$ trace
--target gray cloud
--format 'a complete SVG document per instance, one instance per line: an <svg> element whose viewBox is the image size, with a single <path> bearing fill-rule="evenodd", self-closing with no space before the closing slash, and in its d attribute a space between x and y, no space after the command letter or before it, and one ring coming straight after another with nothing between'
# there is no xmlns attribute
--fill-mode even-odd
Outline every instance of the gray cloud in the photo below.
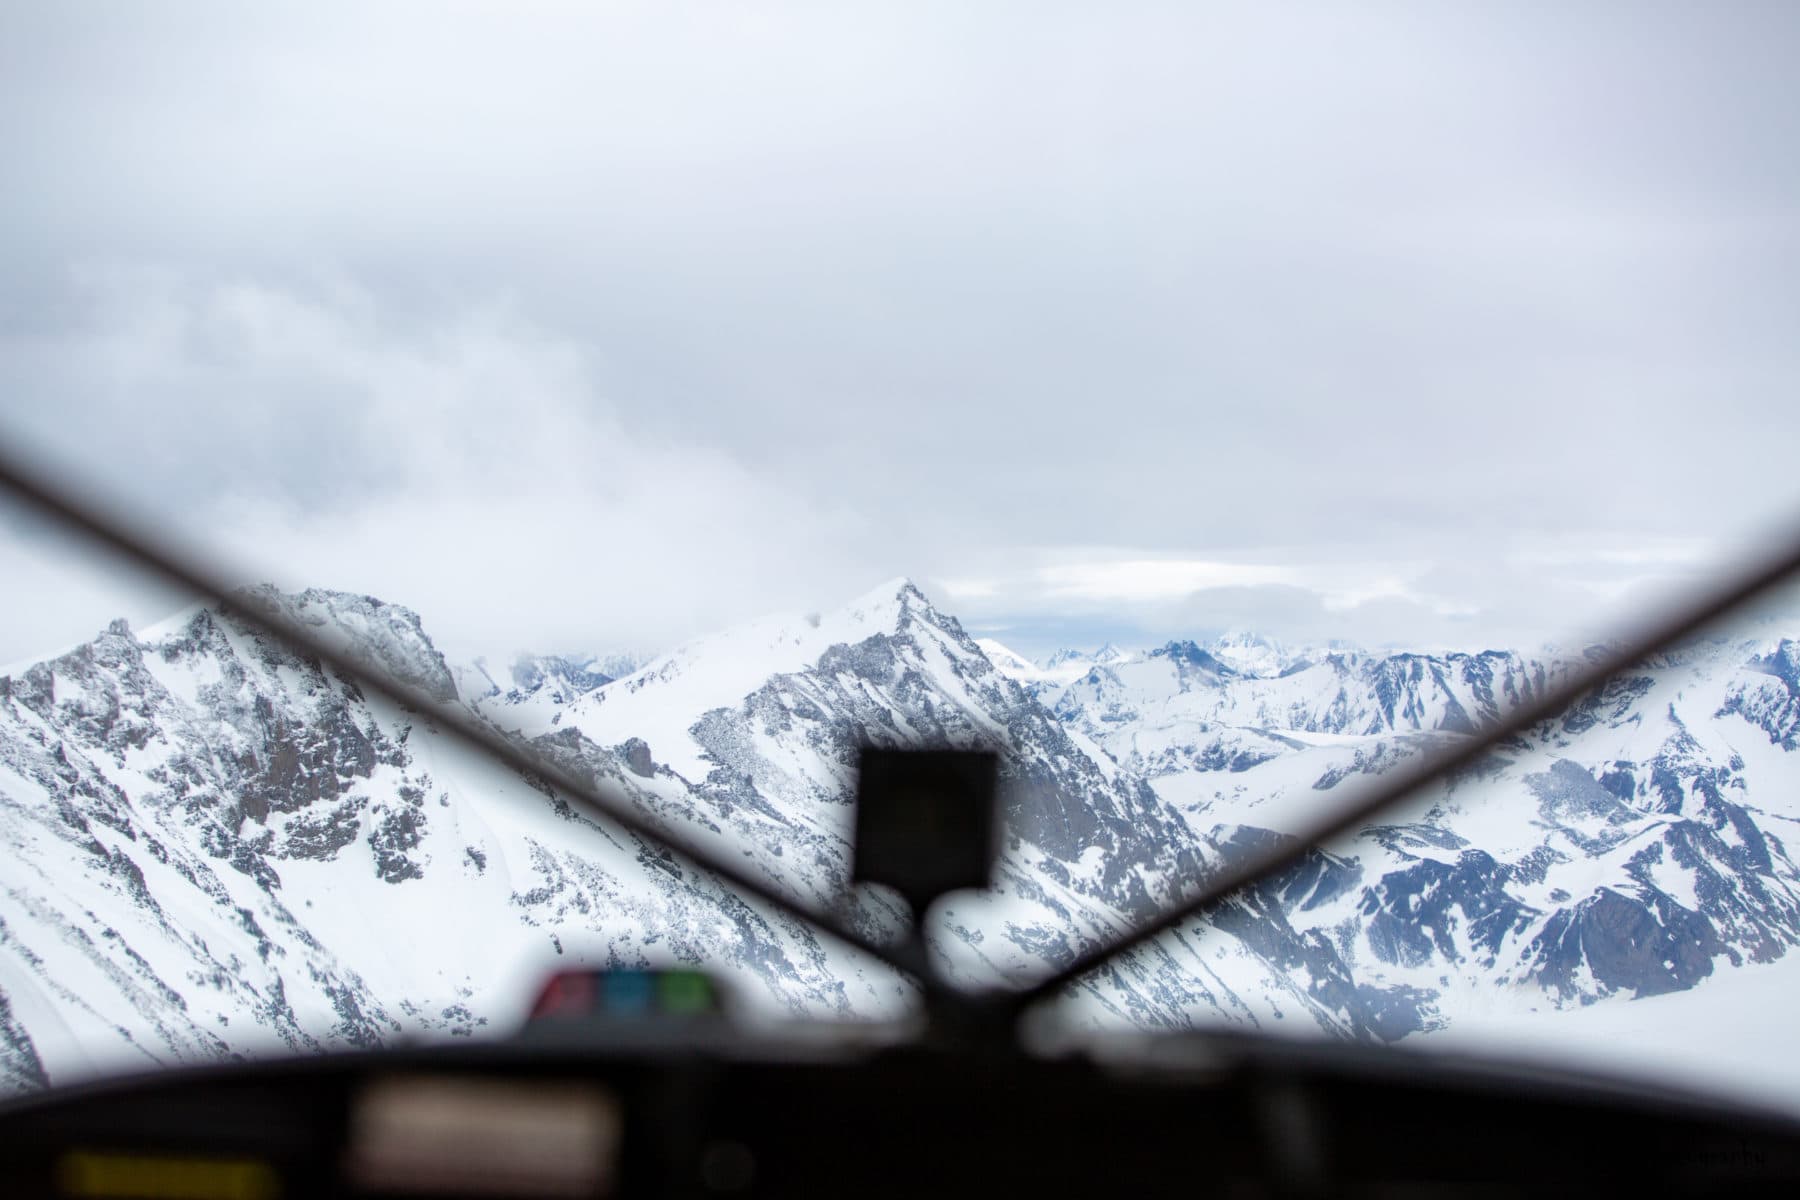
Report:
<svg viewBox="0 0 1800 1200"><path fill-rule="evenodd" d="M1381 639L1411 604L1449 637L1528 639L1582 624L1618 595L1615 557L1680 542L1702 550L1640 569L1651 582L1681 578L1790 508L1800 281L1800 110L1789 65L1800 21L1791 5L1520 5L1454 14L1437 6L957 6L568 6L523 18L506 6L195 6L175 15L76 4L0 15L0 132L11 158L0 223L0 380L5 426L247 558L322 583L389 591L469 639L660 641L768 605L819 605L893 572L996 584L972 609L993 626L1143 628L1223 618L1136 597L1084 606L1031 582L1045 565L1168 559L1280 567L1346 635ZM1388 581L1401 593L1345 604Z"/></svg>

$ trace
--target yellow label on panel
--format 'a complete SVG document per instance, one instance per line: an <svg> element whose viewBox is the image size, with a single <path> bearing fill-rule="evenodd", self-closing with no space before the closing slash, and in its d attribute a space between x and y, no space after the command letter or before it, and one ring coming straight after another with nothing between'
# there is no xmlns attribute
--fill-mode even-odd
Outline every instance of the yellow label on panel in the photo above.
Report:
<svg viewBox="0 0 1800 1200"><path fill-rule="evenodd" d="M280 1190L278 1177L268 1164L252 1159L187 1158L94 1152L76 1152L65 1155L57 1165L57 1183L65 1195L103 1200L275 1200Z"/></svg>

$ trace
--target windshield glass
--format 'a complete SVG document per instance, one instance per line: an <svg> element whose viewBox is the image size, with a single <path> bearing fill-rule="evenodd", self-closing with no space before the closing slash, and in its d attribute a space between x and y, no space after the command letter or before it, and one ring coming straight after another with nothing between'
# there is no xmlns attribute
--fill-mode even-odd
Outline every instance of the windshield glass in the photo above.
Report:
<svg viewBox="0 0 1800 1200"><path fill-rule="evenodd" d="M442 725L263 635L243 613L271 612L555 763L773 890L879 944L909 920L893 893L849 883L857 746L999 746L1005 826L992 893L949 897L929 920L938 967L958 987L1020 986L1119 936L1363 784L1507 716L1675 594L1715 581L1791 512L1796 289L1794 15L1785 7L1522 6L1453 15L1426 5L1041 9L611 6L600 12L470 5L202 7L169 14L74 4L0 14L0 124L14 169L0 202L0 390L6 445L77 495L97 495L228 575L240 612L150 581L9 503L0 530L8 593L0 672L0 1087L27 1091L118 1070L515 1031L545 973L565 965L706 964L755 1019L872 1020L913 1013L918 995L898 974L474 750ZM1787 852L1798 604L1769 601L1305 863L1068 990L1057 1018L1076 1030L1228 1028L1421 1046L1600 1047L1665 1078L1750 1094L1755 1084L1697 1073L1666 1029L1729 1030L1773 1078L1793 1056L1746 1034L1782 993L1800 910Z"/></svg>

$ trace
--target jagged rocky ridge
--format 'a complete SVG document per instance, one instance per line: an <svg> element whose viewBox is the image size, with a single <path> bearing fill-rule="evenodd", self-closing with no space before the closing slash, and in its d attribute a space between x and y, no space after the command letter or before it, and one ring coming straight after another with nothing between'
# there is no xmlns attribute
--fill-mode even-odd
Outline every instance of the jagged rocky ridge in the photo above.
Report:
<svg viewBox="0 0 1800 1200"><path fill-rule="evenodd" d="M416 715L377 699L204 608L140 636L117 623L89 645L0 680L0 833L11 861L0 906L0 1086L36 1088L104 1070L424 1037L486 1036L512 1027L536 975L559 962L675 958L721 969L756 1009L814 1016L883 1015L911 1002L908 987L881 968L753 905L636 839L578 816L555 796L446 741ZM996 744L1006 752L1008 834L995 895L954 900L933 916L946 971L969 985L1037 974L1183 894L1232 856L1290 828L1296 816L1438 738L1459 736L1545 685L1559 668L1507 655L1292 657L1179 643L1140 659L1114 654L1071 683L1015 679L909 583L896 581L831 614L763 622L694 643L615 680L582 660L526 661L507 681L447 664L407 609L337 592L253 593L435 697L460 703L815 906L841 907L871 933L898 927L897 901L847 892L850 777L858 744ZM1217 1021L1389 1040L1439 1025L1497 986L1556 1004L1690 986L1720 964L1779 956L1800 929L1795 873L1782 845L1800 700L1792 642L1698 646L1635 675L1395 820L1255 891L1083 984L1070 1006L1074 1018L1166 1029Z"/></svg>
<svg viewBox="0 0 1800 1200"><path fill-rule="evenodd" d="M1691 988L1721 967L1773 960L1800 940L1800 876L1784 845L1800 813L1800 761L1792 757L1800 683L1795 642L1765 627L1754 634L1701 641L1633 668L1578 706L1418 798L1408 811L1343 843L1283 889L1290 921L1306 934L1328 937L1361 979L1431 990L1440 1018L1491 1006L1497 989L1547 1007ZM1276 676L1236 672L1193 643L1174 643L1133 664L1096 669L1049 699L1067 725L1083 731L1217 841L1297 828L1341 787L1386 769L1439 739L1465 734L1539 694L1568 667L1509 654L1379 655L1339 652L1286 664Z"/></svg>
<svg viewBox="0 0 1800 1200"><path fill-rule="evenodd" d="M201 608L139 637L120 622L80 649L0 680L0 828L11 863L0 908L0 1068L9 1087L41 1086L104 1070L499 1030L515 1023L534 976L559 961L704 961L732 976L753 1006L815 1016L881 1015L910 1001L907 984L795 922L752 907L643 842L580 817L558 798L439 737L428 722L259 637L228 614ZM466 701L517 736L629 798L647 815L707 839L812 905L849 905L865 929L893 931L901 915L881 894L847 898L849 794L855 747L863 743L999 744L1008 754L1008 839L998 894L941 913L948 971L971 983L1042 970L1183 893L1222 853L1136 776L1119 770L990 664L962 629L900 581L829 617L769 623L689 647L597 688L572 687L551 703L498 704L486 689ZM1386 1036L1425 1019L1405 995L1363 989L1329 947L1297 935L1270 896L1252 895L1223 915L1207 945L1138 953L1086 990L1096 1012L1163 1028L1219 1017L1257 1024L1302 1011L1346 1036ZM265 588L237 602L276 606L438 701L460 700L458 679L408 610L369 598L314 591L286 597Z"/></svg>

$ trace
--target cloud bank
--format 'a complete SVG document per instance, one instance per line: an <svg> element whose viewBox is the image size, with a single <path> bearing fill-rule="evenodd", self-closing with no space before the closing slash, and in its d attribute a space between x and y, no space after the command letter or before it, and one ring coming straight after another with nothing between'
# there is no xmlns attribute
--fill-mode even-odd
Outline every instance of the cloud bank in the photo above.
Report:
<svg viewBox="0 0 1800 1200"><path fill-rule="evenodd" d="M176 16L76 3L0 13L0 131L11 157L0 202L0 429L280 581L357 588L411 603L452 640L482 646L655 646L771 607L823 607L897 572L916 576L985 629L1047 645L1252 624L1291 636L1500 643L1556 637L1704 571L1792 513L1800 284L1800 102L1790 62L1800 16L1791 6L1516 5L1455 15L1424 5L1041 6L605 5L196 6ZM112 615L158 605L9 520L0 550L17 587L0 660L78 639Z"/></svg>

